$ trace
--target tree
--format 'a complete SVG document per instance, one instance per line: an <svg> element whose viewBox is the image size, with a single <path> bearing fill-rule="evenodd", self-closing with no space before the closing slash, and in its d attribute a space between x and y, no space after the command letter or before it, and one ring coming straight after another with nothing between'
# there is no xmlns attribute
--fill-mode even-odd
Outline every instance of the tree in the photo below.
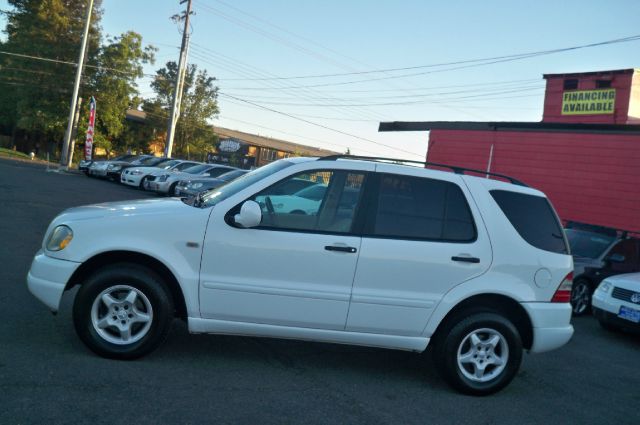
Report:
<svg viewBox="0 0 640 425"><path fill-rule="evenodd" d="M68 114L75 73L75 68L85 21L87 0L8 0L12 10L1 12L7 16L6 41L2 45L2 50L20 55L0 55L0 126L27 135L31 140L30 146L43 141L53 141L52 147L59 148L67 125ZM77 135L83 140L87 125L89 98L95 96L98 107L94 140L96 145L109 150L124 150L129 147L133 136L131 130L125 135L127 109L140 105L136 80L143 76L143 63L153 63L155 49L148 46L144 48L141 35L131 31L102 41L99 23L102 13L100 0L95 0L80 94L84 99Z"/></svg>
<svg viewBox="0 0 640 425"><path fill-rule="evenodd" d="M217 94L218 88L214 86L215 78L208 75L207 70L198 70L196 65L192 64L187 67L181 106L181 113L176 128L174 143L174 147L176 155L185 155L189 153L193 153L199 156L212 149L217 140L208 121L218 115ZM156 94L155 98L146 102L143 107L152 125L166 130L167 122L173 99L174 85L179 66L173 61L167 62L166 66L157 71L157 75L151 85Z"/></svg>
<svg viewBox="0 0 640 425"><path fill-rule="evenodd" d="M108 152L112 149L123 151L131 147L129 139L121 137L126 127L126 111L132 107L136 107L141 101L138 96L136 79L143 76L143 63L153 63L155 48L149 46L143 47L141 35L131 31L116 37L109 38L106 44L100 47L96 60L98 68L84 93L95 97L98 107L98 112L96 116L96 128L95 141L96 145L105 148ZM84 107L79 134L85 134L88 117L88 109Z"/></svg>
<svg viewBox="0 0 640 425"><path fill-rule="evenodd" d="M21 55L51 59L47 61L20 56L0 55L0 124L13 129L14 136L17 131L27 132L38 141L48 140L61 141L66 128L75 68L67 62L76 62L84 25L86 0L7 0L12 10L2 12L7 18L7 25L4 31L7 37L2 47L4 51ZM95 0L87 54L88 64L95 63L99 53L100 37L101 0ZM84 85L95 77L95 68L86 67Z"/></svg>

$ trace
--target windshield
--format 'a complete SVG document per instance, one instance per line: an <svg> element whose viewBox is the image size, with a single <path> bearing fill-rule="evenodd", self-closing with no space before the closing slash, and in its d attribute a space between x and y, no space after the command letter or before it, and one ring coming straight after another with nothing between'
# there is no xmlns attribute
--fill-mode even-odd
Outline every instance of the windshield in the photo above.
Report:
<svg viewBox="0 0 640 425"><path fill-rule="evenodd" d="M240 177L225 185L204 194L202 198L202 206L213 206L248 187L256 182L273 174L294 164L293 163L285 160L279 160L252 171Z"/></svg>
<svg viewBox="0 0 640 425"><path fill-rule="evenodd" d="M166 160L164 158L156 157L149 157L142 160L140 160L140 164L146 166L154 166L159 163L160 163Z"/></svg>
<svg viewBox="0 0 640 425"><path fill-rule="evenodd" d="M235 179L240 176L247 173L247 171L245 170L235 170L224 173L216 178L226 181L229 181Z"/></svg>
<svg viewBox="0 0 640 425"><path fill-rule="evenodd" d="M207 170L212 167L209 165L203 164L205 165L196 165L183 170L182 171L186 173L193 174L199 174Z"/></svg>
<svg viewBox="0 0 640 425"><path fill-rule="evenodd" d="M166 159L161 162L155 165L156 167L166 169L170 168L180 163L180 161L175 159L171 160Z"/></svg>
<svg viewBox="0 0 640 425"><path fill-rule="evenodd" d="M565 229L572 255L579 257L595 259L600 257L609 246L611 245L615 238L607 235L579 230L571 229Z"/></svg>

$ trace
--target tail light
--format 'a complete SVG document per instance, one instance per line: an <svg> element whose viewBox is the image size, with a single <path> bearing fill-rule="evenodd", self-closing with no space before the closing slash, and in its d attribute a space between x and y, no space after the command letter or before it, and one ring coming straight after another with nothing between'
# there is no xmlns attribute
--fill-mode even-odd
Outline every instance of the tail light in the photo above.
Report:
<svg viewBox="0 0 640 425"><path fill-rule="evenodd" d="M562 281L553 296L550 302L559 303L566 303L570 302L571 293L573 277L573 272L570 272Z"/></svg>

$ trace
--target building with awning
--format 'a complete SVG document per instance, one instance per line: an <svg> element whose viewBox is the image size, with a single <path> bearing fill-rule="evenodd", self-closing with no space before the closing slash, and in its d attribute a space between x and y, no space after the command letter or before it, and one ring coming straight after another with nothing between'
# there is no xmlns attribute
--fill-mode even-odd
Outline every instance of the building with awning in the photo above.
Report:
<svg viewBox="0 0 640 425"><path fill-rule="evenodd" d="M218 139L207 156L208 162L225 164L247 169L261 166L277 160L294 156L307 156L318 157L339 154L337 152L288 141L215 126L211 127ZM126 116L128 120L142 124L146 123L146 115L144 111L129 109ZM165 146L152 146L154 151L162 152Z"/></svg>
<svg viewBox="0 0 640 425"><path fill-rule="evenodd" d="M468 122L458 121L380 122L379 131L429 131L429 137L426 161L481 170L478 175L485 177L484 172L494 172L511 176L547 194L563 220L585 223L639 232L640 228L640 134L640 69L624 69L618 70L544 75L546 83L543 117L540 122Z"/></svg>

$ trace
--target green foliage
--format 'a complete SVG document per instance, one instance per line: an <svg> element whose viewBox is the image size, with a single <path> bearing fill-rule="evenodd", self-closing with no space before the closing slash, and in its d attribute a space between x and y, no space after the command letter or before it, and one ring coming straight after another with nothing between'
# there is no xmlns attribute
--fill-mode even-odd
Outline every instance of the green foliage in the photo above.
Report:
<svg viewBox="0 0 640 425"><path fill-rule="evenodd" d="M10 157L13 158L30 159L29 155L26 154L21 152L14 151L10 149L2 148L0 148L0 156Z"/></svg>
<svg viewBox="0 0 640 425"><path fill-rule="evenodd" d="M181 113L177 123L174 142L174 156L189 156L198 159L213 149L217 141L212 128L208 123L209 119L213 118L218 114L217 95L218 88L214 84L215 78L208 75L207 70L198 70L196 65L192 64L187 67L181 106ZM143 109L147 114L148 122L156 128L165 132L167 125L169 113L173 101L174 85L179 66L174 62L167 62L166 66L158 70L155 78L151 85L156 94L155 98L144 103Z"/></svg>
<svg viewBox="0 0 640 425"><path fill-rule="evenodd" d="M126 120L126 111L139 103L136 79L143 76L143 63L153 63L155 49L151 47L143 48L142 37L137 33L130 31L118 37L108 39L106 44L99 49L97 61L99 67L84 93L90 92L96 100L97 105L95 142L97 146L102 147L108 150L126 151L130 146L128 138L122 137L127 125ZM85 135L89 112L87 99L80 119L79 134Z"/></svg>
<svg viewBox="0 0 640 425"><path fill-rule="evenodd" d="M3 12L7 18L7 25L4 31L7 40L1 44L2 50L19 54L52 59L56 61L44 61L0 54L0 127L16 130L37 141L43 140L56 142L59 147L66 129L76 67L63 62L77 62L85 20L87 0L8 0L11 10ZM80 95L84 99L77 135L79 145L84 139L88 118L89 97L94 96L97 101L95 144L108 150L126 150L133 142L134 135L125 119L127 109L138 106L140 101L135 80L143 76L143 63L153 63L155 48L144 47L140 35L132 31L102 40L100 22L102 13L100 0L95 0Z"/></svg>
<svg viewBox="0 0 640 425"><path fill-rule="evenodd" d="M67 122L67 115L72 91L75 67L64 63L48 62L13 56L0 55L0 84L3 90L0 91L0 123L12 127L31 132L40 133L59 140L64 133ZM20 54L54 59L58 61L76 62L83 30L86 1L82 0L8 0L12 10L5 12L8 22L4 32L7 38L2 50ZM99 51L100 35L101 0L97 0L94 8L87 53L88 63L94 63ZM86 68L85 78L91 79L95 73L94 68Z"/></svg>

